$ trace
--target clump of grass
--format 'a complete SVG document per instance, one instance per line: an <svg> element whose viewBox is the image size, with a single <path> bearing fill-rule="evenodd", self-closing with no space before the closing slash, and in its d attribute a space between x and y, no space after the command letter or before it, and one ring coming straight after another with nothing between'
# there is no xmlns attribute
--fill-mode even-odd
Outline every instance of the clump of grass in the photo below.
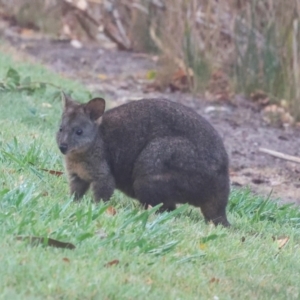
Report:
<svg viewBox="0 0 300 300"><path fill-rule="evenodd" d="M296 228L300 226L300 209L291 203L285 204L281 204L273 199L269 198L266 199L260 196L251 194L251 192L246 190L242 192L235 190L231 194L231 199L228 207L229 211L243 218L243 217L247 218L249 223L256 223L262 221L275 222L283 225L286 224L291 224L296 227Z"/></svg>

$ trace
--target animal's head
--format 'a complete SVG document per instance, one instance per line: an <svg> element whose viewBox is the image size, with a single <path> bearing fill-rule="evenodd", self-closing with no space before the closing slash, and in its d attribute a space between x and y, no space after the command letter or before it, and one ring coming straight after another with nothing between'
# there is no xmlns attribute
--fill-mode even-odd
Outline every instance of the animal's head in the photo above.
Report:
<svg viewBox="0 0 300 300"><path fill-rule="evenodd" d="M101 98L95 98L84 104L81 104L75 101L63 93L62 99L63 101L63 113L59 129L56 136L57 143L60 150L63 154L76 153L83 153L93 144L98 133L98 128L101 122L101 118L105 109L105 100Z"/></svg>

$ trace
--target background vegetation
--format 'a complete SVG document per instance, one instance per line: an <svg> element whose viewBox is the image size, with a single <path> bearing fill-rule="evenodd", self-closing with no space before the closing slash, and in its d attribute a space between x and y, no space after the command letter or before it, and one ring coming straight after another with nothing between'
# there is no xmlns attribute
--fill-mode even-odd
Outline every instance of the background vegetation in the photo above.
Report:
<svg viewBox="0 0 300 300"><path fill-rule="evenodd" d="M290 110L296 120L300 118L299 56L300 52L299 37L300 4L298 0L260 0L244 1L236 0L216 1L194 0L88 0L9 0L0 0L3 12L13 15L17 22L59 36L83 39L96 39L100 30L117 43L120 48L160 53L163 58L163 74L172 73L177 67L186 73L190 90L208 92L213 89L220 100L230 98L232 93L241 92L254 97L258 92L271 102Z"/></svg>

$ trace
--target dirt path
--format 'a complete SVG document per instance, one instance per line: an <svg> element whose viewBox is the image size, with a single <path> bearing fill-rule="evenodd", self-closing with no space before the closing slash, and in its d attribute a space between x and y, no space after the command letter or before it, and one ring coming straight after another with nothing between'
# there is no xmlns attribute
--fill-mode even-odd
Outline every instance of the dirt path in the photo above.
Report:
<svg viewBox="0 0 300 300"><path fill-rule="evenodd" d="M300 164L285 161L259 152L257 148L262 147L283 152L290 155L300 156L300 131L292 128L280 129L269 127L265 124L259 111L253 109L253 105L241 97L236 97L236 105L213 106L199 97L181 93L162 93L158 92L144 93L147 71L157 69L156 63L150 56L133 53L123 52L94 45L85 46L80 49L76 49L67 42L52 41L43 39L24 39L19 36L8 31L4 31L3 37L18 51L28 54L57 72L81 81L91 90L103 94L109 102L111 107L116 106L131 100L148 97L162 97L179 102L191 107L210 121L220 133L223 138L230 157L231 165L231 180L233 186L249 186L255 192L267 196L272 192L271 198L279 198L284 202L295 202L300 204Z"/></svg>

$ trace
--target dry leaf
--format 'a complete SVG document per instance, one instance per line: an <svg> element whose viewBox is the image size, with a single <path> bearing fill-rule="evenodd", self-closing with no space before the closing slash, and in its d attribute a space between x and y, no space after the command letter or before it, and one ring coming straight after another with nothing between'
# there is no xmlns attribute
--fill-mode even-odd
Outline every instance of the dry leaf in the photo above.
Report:
<svg viewBox="0 0 300 300"><path fill-rule="evenodd" d="M274 104L273 105L269 105L264 108L263 111L263 117L264 121L271 125L276 126L282 127L286 125L289 125L294 124L295 121L293 117L284 108Z"/></svg>
<svg viewBox="0 0 300 300"><path fill-rule="evenodd" d="M118 265L119 264L119 260L118 259L114 259L116 260L113 260L109 262L104 265L105 267L109 267L114 265Z"/></svg>
<svg viewBox="0 0 300 300"><path fill-rule="evenodd" d="M160 84L156 82L152 83L151 83L147 85L144 87L143 88L143 93L149 93L157 91L160 91L162 88Z"/></svg>
<svg viewBox="0 0 300 300"><path fill-rule="evenodd" d="M4 168L6 169L2 169L2 172L6 173L11 174L15 173L15 170L13 169Z"/></svg>
<svg viewBox="0 0 300 300"><path fill-rule="evenodd" d="M32 236L17 236L16 239L22 241L29 241L30 244L36 245L40 244L44 244L44 242L47 242L47 244L45 245L58 248L71 249L75 249L76 247L72 243L64 242L59 241L51 238L40 237Z"/></svg>
<svg viewBox="0 0 300 300"><path fill-rule="evenodd" d="M252 178L252 183L257 184L259 184L268 183L269 181L263 178Z"/></svg>
<svg viewBox="0 0 300 300"><path fill-rule="evenodd" d="M97 77L101 80L106 80L108 78L106 74L98 74Z"/></svg>
<svg viewBox="0 0 300 300"><path fill-rule="evenodd" d="M34 30L27 28L22 28L20 32L20 34L24 37L30 38L34 36L36 32Z"/></svg>
<svg viewBox="0 0 300 300"><path fill-rule="evenodd" d="M75 49L80 49L84 46L82 44L79 40L75 39L72 39L70 43L72 47L77 48Z"/></svg>
<svg viewBox="0 0 300 300"><path fill-rule="evenodd" d="M199 247L201 250L205 250L207 247L208 246L204 243L200 243Z"/></svg>
<svg viewBox="0 0 300 300"><path fill-rule="evenodd" d="M103 239L107 237L107 235L105 231L101 229L99 229L95 234L101 239Z"/></svg>
<svg viewBox="0 0 300 300"><path fill-rule="evenodd" d="M270 102L269 96L263 91L259 90L254 92L250 94L250 96L253 102L257 103L262 107L263 107L267 106Z"/></svg>
<svg viewBox="0 0 300 300"><path fill-rule="evenodd" d="M172 92L177 91L181 91L185 92L189 90L193 83L193 71L191 70L189 70L189 75L185 70L181 69L179 69L173 74L172 79L169 85Z"/></svg>
<svg viewBox="0 0 300 300"><path fill-rule="evenodd" d="M47 172L52 175L59 176L60 176L64 173L61 171L52 170L44 169L43 168L39 170L41 170Z"/></svg>
<svg viewBox="0 0 300 300"><path fill-rule="evenodd" d="M279 250L283 248L288 242L289 241L289 237L280 237L282 238L278 238L277 241L278 246Z"/></svg>
<svg viewBox="0 0 300 300"><path fill-rule="evenodd" d="M229 101L232 97L232 93L228 76L222 71L221 70L217 70L213 72L208 85L208 89L205 94L207 100L215 102L225 102Z"/></svg>
<svg viewBox="0 0 300 300"><path fill-rule="evenodd" d="M49 103L42 103L43 108L44 107L50 108L53 106Z"/></svg>
<svg viewBox="0 0 300 300"><path fill-rule="evenodd" d="M214 277L210 279L209 283L219 283L220 279Z"/></svg>
<svg viewBox="0 0 300 300"><path fill-rule="evenodd" d="M117 214L115 213L117 213L115 208L113 206L109 206L106 211L108 214L113 216Z"/></svg>
<svg viewBox="0 0 300 300"><path fill-rule="evenodd" d="M65 256L62 260L65 262L70 263L70 260L66 257Z"/></svg>
<svg viewBox="0 0 300 300"><path fill-rule="evenodd" d="M40 136L37 134L31 133L30 136L34 139L38 138Z"/></svg>
<svg viewBox="0 0 300 300"><path fill-rule="evenodd" d="M146 284L151 285L153 284L153 281L149 276L146 280Z"/></svg>

